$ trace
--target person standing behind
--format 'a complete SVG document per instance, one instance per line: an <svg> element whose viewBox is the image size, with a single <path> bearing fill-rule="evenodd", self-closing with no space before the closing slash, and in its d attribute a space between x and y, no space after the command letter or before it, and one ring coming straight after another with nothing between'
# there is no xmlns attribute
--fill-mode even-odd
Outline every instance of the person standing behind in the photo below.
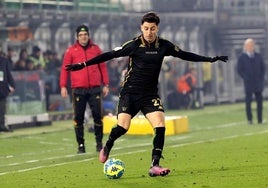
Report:
<svg viewBox="0 0 268 188"><path fill-rule="evenodd" d="M26 49L21 49L19 54L19 58L14 65L13 68L14 71L25 71L26 69L26 63L28 59L28 53Z"/></svg>
<svg viewBox="0 0 268 188"><path fill-rule="evenodd" d="M11 72L8 60L5 58L0 56L0 132L9 132L10 130L5 124L5 120L6 108L7 98L9 94L9 93L14 92L15 88L15 83L12 75Z"/></svg>
<svg viewBox="0 0 268 188"><path fill-rule="evenodd" d="M7 59L10 70L11 72L13 70L14 64L14 63L12 59L14 55L15 52L13 48L12 47L8 47L7 54Z"/></svg>
<svg viewBox="0 0 268 188"><path fill-rule="evenodd" d="M254 93L257 104L257 120L259 124L263 123L262 115L263 105L263 98L262 94L264 87L265 64L261 55L255 51L255 41L250 38L245 40L243 48L243 51L239 56L237 64L237 71L243 80L244 84L246 112L246 116L249 124L253 124L253 118L251 106L253 95Z"/></svg>
<svg viewBox="0 0 268 188"><path fill-rule="evenodd" d="M177 89L179 94L180 102L180 107L184 107L186 109L193 108L194 106L194 93L196 85L197 80L196 78L197 72L195 68L193 67L191 67L183 76L178 79L177 84Z"/></svg>
<svg viewBox="0 0 268 188"><path fill-rule="evenodd" d="M68 93L67 89L68 79L70 75L72 93L72 97L74 116L74 126L76 138L78 145L78 153L85 153L84 134L84 114L86 109L86 105L89 104L91 110L94 123L94 128L96 143L96 149L98 153L102 149L103 127L103 118L102 93L104 98L108 95L109 91L109 78L107 68L104 62L98 65L91 66L81 71L77 72L71 72L70 74L65 70L65 66L69 64L74 64L85 61L94 57L102 53L98 45L94 44L90 38L88 28L84 25L80 25L82 26L77 27L76 32L77 39L76 43L67 49L64 55L63 60L61 71L60 80L61 93L62 97L67 97Z"/></svg>
<svg viewBox="0 0 268 188"><path fill-rule="evenodd" d="M45 64L44 60L41 53L41 49L37 46L33 46L32 51L32 53L28 58L33 62L36 69L41 70L44 68Z"/></svg>

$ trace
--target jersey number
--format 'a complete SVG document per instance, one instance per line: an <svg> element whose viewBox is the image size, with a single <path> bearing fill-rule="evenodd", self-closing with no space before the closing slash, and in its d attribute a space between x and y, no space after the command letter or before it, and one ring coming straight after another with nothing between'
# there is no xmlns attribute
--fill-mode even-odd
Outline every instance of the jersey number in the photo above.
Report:
<svg viewBox="0 0 268 188"><path fill-rule="evenodd" d="M162 106L162 102L161 102L160 98L156 98L158 99L152 99L153 105L156 106Z"/></svg>

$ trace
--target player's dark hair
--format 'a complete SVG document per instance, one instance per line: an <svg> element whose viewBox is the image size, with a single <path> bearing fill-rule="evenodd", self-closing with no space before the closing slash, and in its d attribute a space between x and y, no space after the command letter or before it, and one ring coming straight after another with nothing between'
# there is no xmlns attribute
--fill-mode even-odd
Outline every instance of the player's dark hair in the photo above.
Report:
<svg viewBox="0 0 268 188"><path fill-rule="evenodd" d="M160 19L158 15L154 12L149 12L143 15L145 16L142 17L141 24L143 24L145 22L151 23L155 23L157 26L160 22Z"/></svg>

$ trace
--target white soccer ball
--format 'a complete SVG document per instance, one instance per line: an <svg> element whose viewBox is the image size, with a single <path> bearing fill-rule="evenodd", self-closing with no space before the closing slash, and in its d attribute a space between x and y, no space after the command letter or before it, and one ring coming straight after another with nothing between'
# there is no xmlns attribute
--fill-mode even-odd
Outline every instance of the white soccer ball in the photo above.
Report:
<svg viewBox="0 0 268 188"><path fill-rule="evenodd" d="M104 166L103 171L107 178L112 179L116 179L121 178L125 171L125 165L123 161L119 159L111 158L107 160L104 164Z"/></svg>

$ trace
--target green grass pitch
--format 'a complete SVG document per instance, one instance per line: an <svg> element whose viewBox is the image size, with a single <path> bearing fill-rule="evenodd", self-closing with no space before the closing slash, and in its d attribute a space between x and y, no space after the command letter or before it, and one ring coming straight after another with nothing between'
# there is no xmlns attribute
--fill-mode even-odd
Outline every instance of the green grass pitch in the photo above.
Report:
<svg viewBox="0 0 268 188"><path fill-rule="evenodd" d="M110 156L123 160L126 166L125 174L120 179L112 180L105 177L103 173L103 165L98 160L98 155L95 149L94 135L85 131L86 147L87 154L76 155L77 147L71 121L63 121L53 122L52 126L18 129L11 133L0 133L0 187L7 188L19 187L24 188L90 188L162 188L166 187L199 188L268 188L268 123L248 125L246 121L243 103L212 106L208 106L200 110L167 111L165 115L187 115L189 119L189 133L181 134L166 137L164 153L164 157L161 161L161 165L171 169L171 173L165 177L148 177L148 171L150 163L153 135L141 136L135 136L125 135L117 140ZM267 113L268 101L264 102L264 119L267 119ZM254 117L256 117L256 109L254 109ZM108 139L106 134L104 140Z"/></svg>

